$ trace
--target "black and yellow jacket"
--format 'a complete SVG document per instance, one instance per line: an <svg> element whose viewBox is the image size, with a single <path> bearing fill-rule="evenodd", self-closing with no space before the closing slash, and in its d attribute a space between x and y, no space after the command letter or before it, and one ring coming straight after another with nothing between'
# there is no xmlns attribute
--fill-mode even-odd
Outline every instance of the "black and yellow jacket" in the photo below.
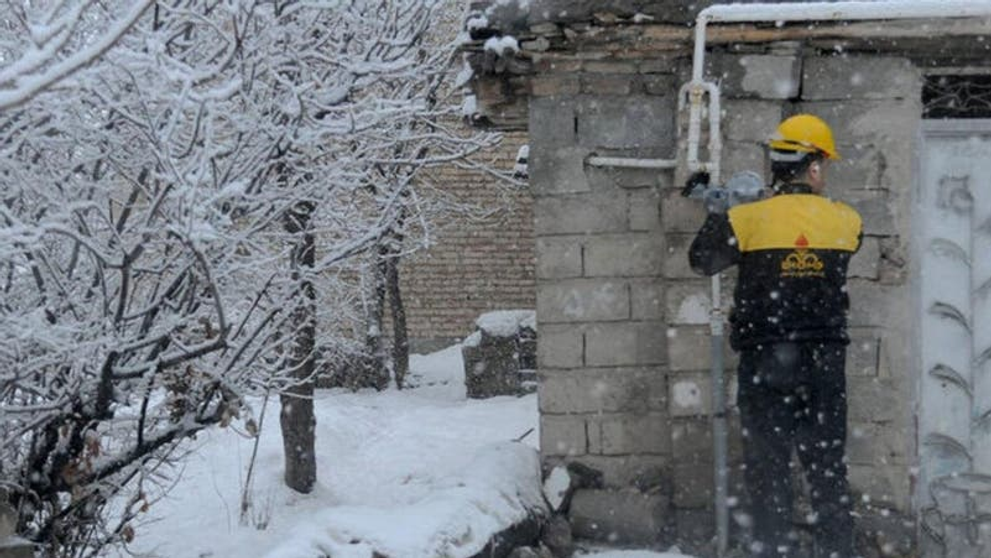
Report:
<svg viewBox="0 0 991 558"><path fill-rule="evenodd" d="M692 269L703 275L713 275L733 265L740 266L731 319L731 344L736 350L781 341L822 340L849 342L846 325L849 303L845 284L849 259L859 249L862 233L862 219L852 207L815 194L804 184L785 185L780 193L770 198L733 207L725 214L711 213L691 245L689 256Z"/></svg>

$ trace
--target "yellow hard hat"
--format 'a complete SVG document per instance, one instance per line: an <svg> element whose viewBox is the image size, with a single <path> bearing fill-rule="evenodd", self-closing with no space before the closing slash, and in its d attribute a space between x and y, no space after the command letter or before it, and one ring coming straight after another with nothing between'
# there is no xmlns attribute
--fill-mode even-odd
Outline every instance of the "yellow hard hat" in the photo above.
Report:
<svg viewBox="0 0 991 558"><path fill-rule="evenodd" d="M827 158L836 160L840 159L830 127L821 119L809 114L800 114L789 118L780 123L769 143L771 149L783 151L811 153L820 152L824 153Z"/></svg>

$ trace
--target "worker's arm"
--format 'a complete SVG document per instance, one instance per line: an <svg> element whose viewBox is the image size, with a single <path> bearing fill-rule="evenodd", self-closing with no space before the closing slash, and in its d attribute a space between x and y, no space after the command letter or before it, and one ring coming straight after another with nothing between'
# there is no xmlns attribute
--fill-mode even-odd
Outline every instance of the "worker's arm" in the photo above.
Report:
<svg viewBox="0 0 991 558"><path fill-rule="evenodd" d="M697 273L708 276L713 275L739 262L741 255L738 242L727 214L723 213L709 213L708 217L692 243L689 252L689 262L692 269Z"/></svg>

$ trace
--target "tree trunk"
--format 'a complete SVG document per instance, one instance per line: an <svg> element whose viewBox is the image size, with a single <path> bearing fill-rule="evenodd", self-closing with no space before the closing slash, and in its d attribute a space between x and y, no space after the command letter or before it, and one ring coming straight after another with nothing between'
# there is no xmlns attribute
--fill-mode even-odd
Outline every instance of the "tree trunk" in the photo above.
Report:
<svg viewBox="0 0 991 558"><path fill-rule="evenodd" d="M389 382L389 373L383 339L383 325L387 287L387 268L381 256L383 248L379 247L379 258L372 267L372 286L369 301L367 307L367 325L365 345L365 354L359 376L355 388L371 387L380 390L385 388Z"/></svg>
<svg viewBox="0 0 991 558"><path fill-rule="evenodd" d="M390 257L386 262L386 285L388 290L393 326L393 346L392 351L394 376L397 388L401 390L404 386L404 382L409 370L409 345L405 310L401 294L399 268L399 257Z"/></svg>
<svg viewBox="0 0 991 558"><path fill-rule="evenodd" d="M280 394L281 407L280 420L283 439L285 460L285 483L292 489L302 493L311 493L316 481L315 436L315 419L313 410L315 335L315 290L309 275L315 264L315 240L308 228L313 209L312 204L299 204L287 217L286 229L293 233L304 233L292 253L293 278L299 285L298 305L294 311L297 329L291 347L291 353L288 361L295 383Z"/></svg>

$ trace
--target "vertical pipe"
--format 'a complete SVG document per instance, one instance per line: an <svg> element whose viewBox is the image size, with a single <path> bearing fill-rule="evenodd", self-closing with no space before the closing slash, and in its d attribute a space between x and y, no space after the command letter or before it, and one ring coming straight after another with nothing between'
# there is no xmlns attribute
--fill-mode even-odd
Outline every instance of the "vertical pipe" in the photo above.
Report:
<svg viewBox="0 0 991 558"><path fill-rule="evenodd" d="M728 547L729 515L728 510L727 434L723 345L724 325L721 307L721 284L720 277L717 273L711 280L712 294L712 308L710 316L711 346L711 372L713 415L714 485L716 531L717 539L717 558L723 558L726 554Z"/></svg>
<svg viewBox="0 0 991 558"><path fill-rule="evenodd" d="M690 104L689 111L689 122L687 156L687 169L690 174L699 171L703 167L699 164L698 155L701 131L701 113L704 90L701 84L693 82L688 85L687 90Z"/></svg>

